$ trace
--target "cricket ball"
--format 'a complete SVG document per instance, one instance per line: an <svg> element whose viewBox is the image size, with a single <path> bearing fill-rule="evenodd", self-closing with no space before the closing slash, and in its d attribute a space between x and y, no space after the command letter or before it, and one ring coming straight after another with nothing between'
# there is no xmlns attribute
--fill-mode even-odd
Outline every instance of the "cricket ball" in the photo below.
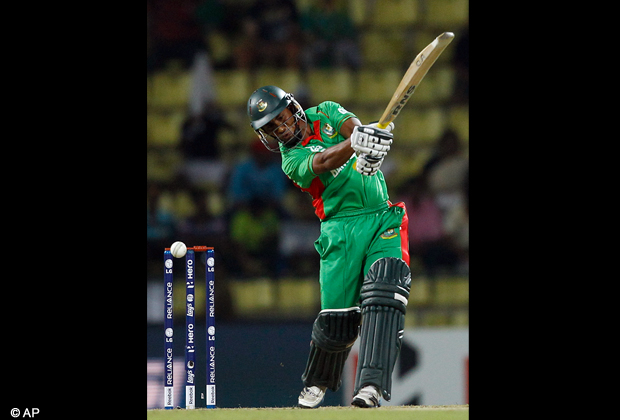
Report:
<svg viewBox="0 0 620 420"><path fill-rule="evenodd" d="M180 241L176 241L171 245L170 250L173 257L177 258L181 258L185 256L187 249L186 245L182 242Z"/></svg>

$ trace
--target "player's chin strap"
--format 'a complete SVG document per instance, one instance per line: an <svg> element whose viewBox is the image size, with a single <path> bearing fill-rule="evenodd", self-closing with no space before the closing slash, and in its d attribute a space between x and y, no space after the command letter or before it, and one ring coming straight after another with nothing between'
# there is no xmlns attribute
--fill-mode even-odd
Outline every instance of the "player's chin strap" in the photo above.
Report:
<svg viewBox="0 0 620 420"><path fill-rule="evenodd" d="M346 359L358 335L361 314L359 306L345 309L327 309L320 312L313 325L311 346L310 353L305 370L302 377L305 386L324 386L334 391L338 390L342 383L341 378Z"/></svg>
<svg viewBox="0 0 620 420"><path fill-rule="evenodd" d="M404 330L404 319L409 296L411 281L411 274L408 265L400 258L387 257L375 261L370 268L364 280L360 298L361 302L362 320L359 359L357 369L354 396L362 388L368 385L373 385L380 390L384 399L388 401L391 399L391 376L401 347Z"/></svg>

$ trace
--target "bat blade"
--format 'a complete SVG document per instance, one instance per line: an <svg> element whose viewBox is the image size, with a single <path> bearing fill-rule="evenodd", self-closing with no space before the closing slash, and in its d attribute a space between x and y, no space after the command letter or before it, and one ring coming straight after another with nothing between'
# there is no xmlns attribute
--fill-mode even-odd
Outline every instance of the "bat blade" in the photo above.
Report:
<svg viewBox="0 0 620 420"><path fill-rule="evenodd" d="M415 58L400 82L378 123L378 128L386 128L390 122L394 121L404 106L412 95L414 91L439 56L454 38L453 32L444 32L423 49Z"/></svg>

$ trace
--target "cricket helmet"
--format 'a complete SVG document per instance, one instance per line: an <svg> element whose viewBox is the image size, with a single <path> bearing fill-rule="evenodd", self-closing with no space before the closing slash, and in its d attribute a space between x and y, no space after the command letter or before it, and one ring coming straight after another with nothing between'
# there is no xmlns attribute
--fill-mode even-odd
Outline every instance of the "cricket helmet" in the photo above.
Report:
<svg viewBox="0 0 620 420"><path fill-rule="evenodd" d="M303 139L307 124L307 119L304 111L300 104L294 99L293 94L286 92L277 86L269 85L255 90L251 95L247 104L247 113L250 120L250 124L265 147L272 152L280 152L280 144L290 148L298 143ZM283 122L277 126L273 125L266 126L282 112L286 107L291 111L293 120L288 120ZM285 130L279 134L281 126Z"/></svg>

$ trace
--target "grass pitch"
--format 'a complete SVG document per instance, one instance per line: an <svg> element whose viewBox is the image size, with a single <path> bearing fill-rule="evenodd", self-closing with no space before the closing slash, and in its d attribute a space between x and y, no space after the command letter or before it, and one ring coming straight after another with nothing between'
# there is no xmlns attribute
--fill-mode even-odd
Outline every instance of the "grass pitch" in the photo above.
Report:
<svg viewBox="0 0 620 420"><path fill-rule="evenodd" d="M347 420L399 420L403 419L428 420L462 420L469 419L469 405L451 405L449 406L387 406L374 409L363 409L355 407L320 407L316 409L284 408L225 408L208 409L202 408L191 410L178 409L172 410L147 410L147 420L190 420L195 419L218 420Z"/></svg>

